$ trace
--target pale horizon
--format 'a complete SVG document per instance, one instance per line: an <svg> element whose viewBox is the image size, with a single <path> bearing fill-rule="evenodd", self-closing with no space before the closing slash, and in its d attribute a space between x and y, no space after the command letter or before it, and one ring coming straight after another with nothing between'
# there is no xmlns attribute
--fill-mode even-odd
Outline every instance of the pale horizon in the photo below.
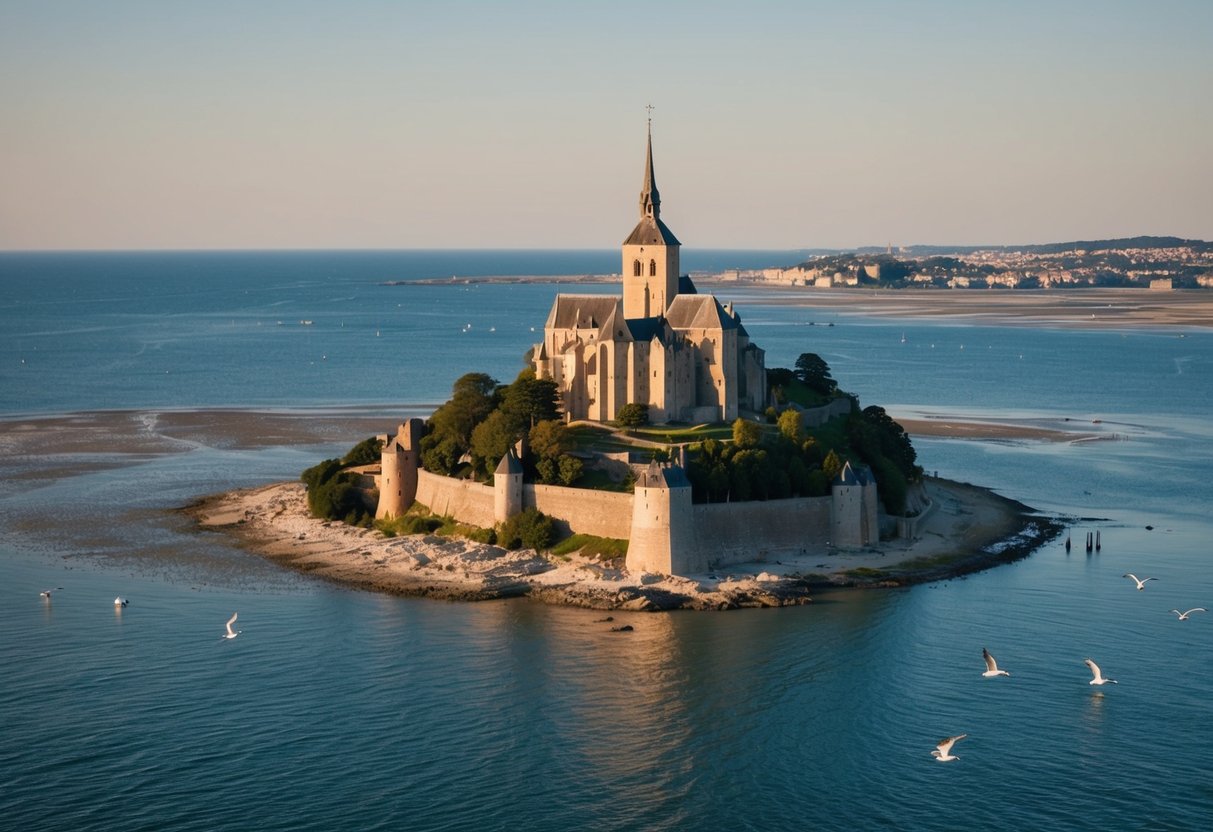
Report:
<svg viewBox="0 0 1213 832"><path fill-rule="evenodd" d="M1205 103L1213 78L1207 43L1213 31L1213 4L1182 0L1154 4L1025 2L1001 10L955 2L826 4L650 4L466 3L432 7L363 0L338 6L321 3L206 4L0 2L0 181L0 251L555 249L614 249L635 222L644 155L646 105L652 103L655 171L665 219L687 248L791 251L892 245L995 246L1148 236L1213 239L1213 161L1206 149L1213 113Z"/></svg>

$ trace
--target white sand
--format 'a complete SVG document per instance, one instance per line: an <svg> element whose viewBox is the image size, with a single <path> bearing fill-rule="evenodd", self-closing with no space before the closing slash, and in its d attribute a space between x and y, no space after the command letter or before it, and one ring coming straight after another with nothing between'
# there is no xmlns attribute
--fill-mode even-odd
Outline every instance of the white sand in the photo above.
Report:
<svg viewBox="0 0 1213 832"><path fill-rule="evenodd" d="M291 567L368 589L462 600L527 595L550 602L606 609L711 608L784 605L807 602L811 586L914 582L1003 562L998 543L1014 537L1025 525L1021 506L980 488L931 478L926 486L934 504L915 541L896 540L857 550L840 550L822 546L753 563L730 566L712 575L680 577L630 573L597 560L575 555L564 557L542 556L531 550L512 551L464 540L427 535L387 538L377 532L313 518L307 514L303 484L279 483L256 489L232 492L205 501L193 510L201 526L231 532L250 549ZM877 574L854 575L856 569L883 570ZM1028 541L1016 542L1021 555Z"/></svg>

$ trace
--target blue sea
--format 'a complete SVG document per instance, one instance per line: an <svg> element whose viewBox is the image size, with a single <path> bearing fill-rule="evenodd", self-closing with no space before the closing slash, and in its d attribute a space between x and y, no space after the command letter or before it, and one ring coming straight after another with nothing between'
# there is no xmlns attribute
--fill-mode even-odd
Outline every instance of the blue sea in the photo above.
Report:
<svg viewBox="0 0 1213 832"><path fill-rule="evenodd" d="M0 254L0 821L5 829L244 830L1120 829L1203 830L1213 817L1212 612L1180 622L1170 608L1213 607L1213 329L1098 330L882 317L777 303L759 290L727 291L771 366L789 366L802 351L822 354L842 387L900 417L1004 420L1093 434L1086 442L915 439L921 465L942 476L987 486L1071 524L1072 552L1058 539L1025 560L960 579L902 589L823 593L806 608L613 615L636 630L614 634L601 613L515 600L464 605L354 591L279 568L191 525L176 509L217 491L296 477L300 470L445 399L454 378L476 369L509 381L541 330L555 292L614 293L607 285L466 282L477 275L596 275L617 270L617 252L397 252ZM696 270L792 265L797 252L687 252L683 267ZM941 737L967 733L945 766L928 756ZM983 646L1013 675L982 679ZM1087 656L1118 685L1088 686ZM238 610L241 637L221 642L224 621ZM1137 592L1124 572L1159 578ZM1099 531L1101 551L1084 552L1085 534Z"/></svg>

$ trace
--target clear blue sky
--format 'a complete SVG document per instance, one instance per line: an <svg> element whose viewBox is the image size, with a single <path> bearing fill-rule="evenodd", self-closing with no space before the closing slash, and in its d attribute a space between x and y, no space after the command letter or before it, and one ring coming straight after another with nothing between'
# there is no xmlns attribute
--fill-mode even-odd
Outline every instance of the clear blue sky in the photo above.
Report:
<svg viewBox="0 0 1213 832"><path fill-rule="evenodd" d="M0 0L0 249L615 247L634 224L643 160L645 104L653 103L655 159L665 218L686 246L705 248L845 247L868 244L1040 242L1144 234L1213 237L1213 1L1179 0L749 2L301 2Z"/></svg>

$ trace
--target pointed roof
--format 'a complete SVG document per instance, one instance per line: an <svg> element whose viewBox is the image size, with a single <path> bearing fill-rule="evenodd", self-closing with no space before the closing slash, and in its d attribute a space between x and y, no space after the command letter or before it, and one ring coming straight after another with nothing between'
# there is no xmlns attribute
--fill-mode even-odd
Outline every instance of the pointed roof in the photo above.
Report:
<svg viewBox="0 0 1213 832"><path fill-rule="evenodd" d="M690 483L681 467L673 464L660 466L654 461L637 475L636 486L643 488L664 488L668 489L681 488L691 488Z"/></svg>
<svg viewBox="0 0 1213 832"><path fill-rule="evenodd" d="M644 178L640 195L640 213L641 219L650 218L654 220L660 220L660 196L655 181L652 158L651 123L650 119L647 132L646 156Z"/></svg>
<svg viewBox="0 0 1213 832"><path fill-rule="evenodd" d="M554 302L545 325L545 329L569 329L592 326L598 329L608 326L613 326L616 317L622 318L622 300L619 296L558 294Z"/></svg>
<svg viewBox="0 0 1213 832"><path fill-rule="evenodd" d="M515 454L513 446L510 446L505 454L502 458L494 473L506 475L523 473L522 465Z"/></svg>
<svg viewBox="0 0 1213 832"><path fill-rule="evenodd" d="M622 245L668 245L679 246L680 242L660 219L660 196L655 181L652 158L651 123L650 120L647 138L644 178L639 200L640 221Z"/></svg>
<svg viewBox="0 0 1213 832"><path fill-rule="evenodd" d="M873 481L870 469L865 466L859 466L853 467L848 459L844 464L839 473L834 480L834 484L846 486L866 485Z"/></svg>
<svg viewBox="0 0 1213 832"><path fill-rule="evenodd" d="M687 329L718 329L725 330L739 328L738 320L727 314L713 295L686 295L678 294L672 301L666 313L666 317L671 327L676 330Z"/></svg>

